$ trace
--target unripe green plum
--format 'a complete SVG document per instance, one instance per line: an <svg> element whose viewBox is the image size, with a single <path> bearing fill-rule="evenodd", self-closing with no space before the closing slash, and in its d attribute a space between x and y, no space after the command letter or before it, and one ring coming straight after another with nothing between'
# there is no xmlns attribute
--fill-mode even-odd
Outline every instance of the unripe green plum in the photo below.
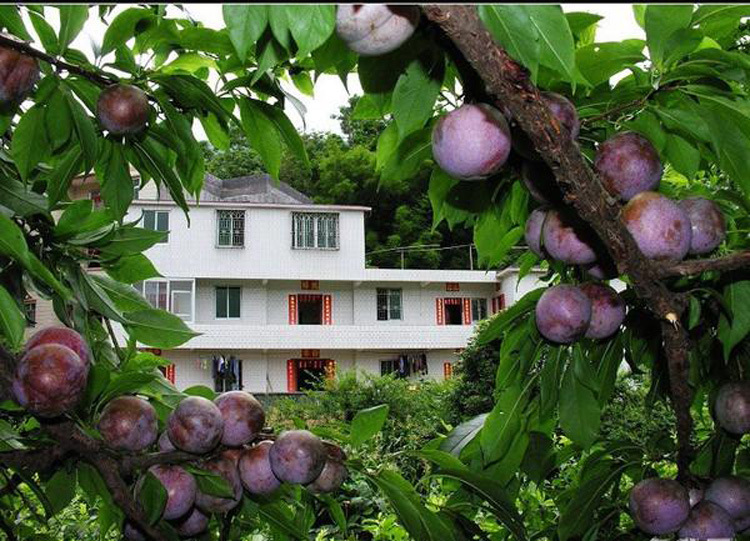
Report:
<svg viewBox="0 0 750 541"><path fill-rule="evenodd" d="M89 368L73 350L63 345L50 343L36 346L25 353L17 365L12 383L12 391L16 401L28 411L42 417L55 417L72 411L84 396Z"/></svg>
<svg viewBox="0 0 750 541"><path fill-rule="evenodd" d="M677 532L688 518L690 511L689 496L687 490L674 480L651 478L642 481L635 485L631 491L629 505L631 514L636 525L644 532L651 535L664 535Z"/></svg>
<svg viewBox="0 0 750 541"><path fill-rule="evenodd" d="M337 6L336 25L336 32L343 42L353 51L362 56L379 56L396 50L412 36L419 22L420 12L418 6L402 5L368 4L345 4Z"/></svg>
<svg viewBox="0 0 750 541"><path fill-rule="evenodd" d="M149 118L150 108L146 93L138 87L122 84L114 84L101 91L97 104L97 118L104 129L116 136L136 134L145 128Z"/></svg>
<svg viewBox="0 0 750 541"><path fill-rule="evenodd" d="M202 454L209 452L219 444L223 431L223 420L221 412L215 404L206 398L195 396L189 396L181 401L168 418L167 429L170 441L177 448L191 453Z"/></svg>
<svg viewBox="0 0 750 541"><path fill-rule="evenodd" d="M549 288L544 292L537 303L535 310L536 324L540 334L550 341L557 343L571 343L584 336L588 328L592 312L591 300L577 287L570 285L558 285Z"/></svg>
<svg viewBox="0 0 750 541"><path fill-rule="evenodd" d="M147 400L134 396L120 396L107 403L102 412L98 425L102 437L109 447L123 451L140 451L152 445L156 440L158 432L158 427L156 410Z"/></svg>
<svg viewBox="0 0 750 541"><path fill-rule="evenodd" d="M435 125L432 134L432 153L437 164L451 177L461 180L478 180L486 178L497 172L506 162L511 148L510 130L504 117L497 109L485 104L466 104L441 117Z"/></svg>
<svg viewBox="0 0 750 541"><path fill-rule="evenodd" d="M240 446L253 440L263 428L265 421L265 414L262 406L258 400L249 393L239 390L222 393L214 401L221 412L224 424L224 428L221 443L228 446Z"/></svg>
<svg viewBox="0 0 750 541"><path fill-rule="evenodd" d="M642 192L654 190L658 187L663 171L663 167L656 150L648 139L635 132L623 132L612 137L600 145L596 154L594 165L605 188L613 195L627 201Z"/></svg>
<svg viewBox="0 0 750 541"><path fill-rule="evenodd" d="M640 193L631 199L622 210L622 220L641 251L646 257L657 260L678 261L686 256L690 248L692 234L690 220L687 214L677 203L658 193L645 191Z"/></svg>
<svg viewBox="0 0 750 541"><path fill-rule="evenodd" d="M319 476L325 465L327 456L325 447L319 437L306 430L290 430L282 433L276 440L269 450L269 460L274 475L281 481L296 484L309 484Z"/></svg>

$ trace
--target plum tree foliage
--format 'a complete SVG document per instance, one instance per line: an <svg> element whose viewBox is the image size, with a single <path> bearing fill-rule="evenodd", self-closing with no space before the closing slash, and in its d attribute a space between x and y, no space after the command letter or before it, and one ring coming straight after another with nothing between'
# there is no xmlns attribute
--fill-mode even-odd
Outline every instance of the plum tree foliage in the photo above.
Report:
<svg viewBox="0 0 750 541"><path fill-rule="evenodd" d="M356 490L350 474L381 492L408 533L416 540L511 539L647 539L649 535L739 535L750 526L747 480L749 451L740 438L750 430L747 384L750 282L747 278L750 213L750 65L746 51L748 6L637 5L633 12L647 39L597 43L597 16L548 5L415 6L223 5L224 28L206 28L176 6L9 5L0 7L0 146L0 373L2 377L0 530L15 539L11 513L28 488L49 517L70 503L76 486L98 503L101 531L120 531L127 539L240 538L253 531L278 540L305 539L322 524L346 539L349 517L336 493ZM344 453L377 434L385 419L383 407L363 410L343 430L325 433L314 425L275 435L256 400L243 394L218 396L206 387L177 391L158 370L168 362L141 348L174 348L195 335L180 318L153 307L128 285L159 275L143 253L165 235L124 220L134 195L132 176L157 183L189 217L189 196L199 196L205 174L204 153L193 132L200 125L214 149L227 150L232 130L241 130L271 176L278 179L283 149L309 168L304 144L284 110L301 105L290 89L307 92L321 73L346 78L356 72L364 92L352 114L384 125L374 152L381 183L402 183L431 166L428 194L435 225L472 229L481 267L492 269L527 241L517 263L523 277L536 264L548 269L545 288L535 289L482 327L476 343L501 340L493 409L446 432L442 426L418 458L430 462L445 497L427 502L403 476L387 467L367 468ZM602 415L624 361L632 372L651 374L649 400L667 400L675 410L676 427L660 444L610 441L598 433ZM51 300L63 328L43 329L24 345L24 300L30 292ZM70 45L96 15L107 24L92 58ZM99 184L103 207L68 197L73 178L87 174ZM530 482L556 518L537 531L528 516ZM123 327L128 343L114 343L113 324ZM572 478L564 473L571 460L583 465ZM604 283L621 277L620 293ZM85 271L95 261L103 273Z"/></svg>

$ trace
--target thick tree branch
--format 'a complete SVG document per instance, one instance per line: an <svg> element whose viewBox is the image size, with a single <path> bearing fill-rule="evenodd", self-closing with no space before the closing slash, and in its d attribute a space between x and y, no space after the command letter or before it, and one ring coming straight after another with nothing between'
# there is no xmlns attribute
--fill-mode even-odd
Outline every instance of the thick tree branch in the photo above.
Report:
<svg viewBox="0 0 750 541"><path fill-rule="evenodd" d="M4 35L0 35L0 46L10 48L55 66L57 69L66 71L83 77L101 86L106 86L119 82L116 78L94 71L83 68L69 63L38 50L24 42L8 37Z"/></svg>
<svg viewBox="0 0 750 541"><path fill-rule="evenodd" d="M498 46L480 20L475 6L463 5L427 5L422 7L428 19L441 27L482 79L489 94L499 100L530 139L538 153L552 170L565 195L565 199L592 228L603 242L621 274L627 274L638 297L660 321L666 323L678 321L686 306L682 297L669 291L659 279L658 265L643 255L620 219L621 204L608 193L587 164L579 148L541 100L539 90L531 82L527 71ZM665 335L664 340L670 376L681 380L672 382L673 406L677 412L680 455L678 459L681 477L689 475L686 467L693 455L689 436L692 429L689 406L693 397L685 376L686 359L679 348L673 351L672 346L683 346L680 336Z"/></svg>

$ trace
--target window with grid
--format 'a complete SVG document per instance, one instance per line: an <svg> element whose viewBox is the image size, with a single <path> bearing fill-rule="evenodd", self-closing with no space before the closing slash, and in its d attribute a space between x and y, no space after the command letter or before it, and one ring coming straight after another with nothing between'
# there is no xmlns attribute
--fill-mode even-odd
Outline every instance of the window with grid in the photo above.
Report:
<svg viewBox="0 0 750 541"><path fill-rule="evenodd" d="M218 239L217 244L221 247L244 247L245 219L245 212L242 210L218 210Z"/></svg>
<svg viewBox="0 0 750 541"><path fill-rule="evenodd" d="M471 300L472 312L472 321L478 321L487 318L487 300L483 298L474 298Z"/></svg>
<svg viewBox="0 0 750 541"><path fill-rule="evenodd" d="M377 318L379 321L390 320L402 320L402 289L385 289L377 288Z"/></svg>
<svg viewBox="0 0 750 541"><path fill-rule="evenodd" d="M240 318L241 292L241 287L218 286L216 289L216 319Z"/></svg>
<svg viewBox="0 0 750 541"><path fill-rule="evenodd" d="M337 249L339 244L338 214L334 213L293 213L292 228L292 244L293 248L302 249Z"/></svg>
<svg viewBox="0 0 750 541"><path fill-rule="evenodd" d="M148 301L153 307L169 311L175 315L186 321L192 321L193 317L193 307L194 285L193 281L187 280L148 280L134 283L132 287Z"/></svg>
<svg viewBox="0 0 750 541"><path fill-rule="evenodd" d="M151 230L165 232L167 233L161 241L158 242L167 244L169 236L169 211L143 210L143 228Z"/></svg>

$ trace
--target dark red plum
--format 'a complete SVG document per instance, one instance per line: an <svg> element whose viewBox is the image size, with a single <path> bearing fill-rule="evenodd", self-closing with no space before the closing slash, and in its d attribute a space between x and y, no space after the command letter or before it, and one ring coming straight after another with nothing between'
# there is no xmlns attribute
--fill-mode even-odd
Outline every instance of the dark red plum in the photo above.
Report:
<svg viewBox="0 0 750 541"><path fill-rule="evenodd" d="M362 56L378 56L394 51L410 38L416 29L420 15L419 7L404 5L365 4L343 4L338 6L336 20L336 33L351 50Z"/></svg>
<svg viewBox="0 0 750 541"><path fill-rule="evenodd" d="M273 441L264 441L244 450L241 455L238 463L238 467L241 481L246 490L251 494L268 496L278 489L281 483L272 470L269 458L269 452L273 444Z"/></svg>
<svg viewBox="0 0 750 541"><path fill-rule="evenodd" d="M167 425L167 429L170 440L175 447L184 451L199 454L207 453L216 447L221 439L223 430L223 421L221 412L215 404L206 398L195 396L189 396L181 401L175 410L170 414Z"/></svg>
<svg viewBox="0 0 750 541"><path fill-rule="evenodd" d="M25 351L28 351L39 345L46 344L58 344L66 346L76 352L82 361L88 365L92 359L91 351L88 345L82 336L76 331L68 327L62 326L49 326L34 333L27 341L25 347Z"/></svg>
<svg viewBox="0 0 750 541"><path fill-rule="evenodd" d="M551 258L564 263L583 265L593 263L597 257L593 247L595 240L592 232L581 222L569 213L556 209L549 210L542 227L542 240L544 249Z"/></svg>
<svg viewBox="0 0 750 541"><path fill-rule="evenodd" d="M240 502L242 495L242 487L236 462L232 458L221 456L205 462L201 467L225 479L234 492L234 498L223 498L203 493L198 489L196 496L195 505L200 509L206 513L225 513L235 508Z"/></svg>
<svg viewBox="0 0 750 541"><path fill-rule="evenodd" d="M144 129L149 119L150 109L146 93L138 87L122 84L114 84L101 91L97 104L97 118L104 129L115 135L128 135L138 133Z"/></svg>
<svg viewBox="0 0 750 541"><path fill-rule="evenodd" d="M165 452L174 451L177 449L174 445L169 438L167 431L166 430L161 433L158 439L157 444L158 450L161 452Z"/></svg>
<svg viewBox="0 0 750 541"><path fill-rule="evenodd" d="M209 522L209 517L198 509L194 507L186 517L174 523L175 529L180 537L188 538L197 536L207 530Z"/></svg>
<svg viewBox="0 0 750 541"><path fill-rule="evenodd" d="M467 104L441 117L435 125L432 134L432 150L435 161L451 177L461 180L474 180L483 179L495 173L506 163L511 147L511 136L506 120L498 110L486 104Z"/></svg>
<svg viewBox="0 0 750 541"><path fill-rule="evenodd" d="M327 457L325 465L319 476L310 484L306 487L314 493L329 493L337 491L349 474L345 465L345 455L342 449L338 446L329 442L323 442L327 451Z"/></svg>
<svg viewBox="0 0 750 541"><path fill-rule="evenodd" d="M689 496L687 490L676 481L664 479L652 478L641 481L635 485L631 491L629 505L631 514L636 525L644 532L651 535L663 535L676 532L688 518L690 511Z"/></svg>
<svg viewBox="0 0 750 541"><path fill-rule="evenodd" d="M706 490L704 499L718 505L726 511L735 523L737 531L742 531L750 527L750 482L745 479L735 476L719 477L713 481Z"/></svg>
<svg viewBox="0 0 750 541"><path fill-rule="evenodd" d="M572 139L577 139L580 129L580 122L577 111L573 103L564 96L554 92L544 91L540 93L545 104L559 123L561 128L568 132ZM529 160L537 162L541 162L541 158L534 148L533 144L528 136L519 127L513 131L513 149L520 155Z"/></svg>
<svg viewBox="0 0 750 541"><path fill-rule="evenodd" d="M261 403L247 392L237 390L223 393L214 400L221 413L224 423L224 428L221 443L225 445L234 447L246 444L256 437L263 427L265 422L265 414Z"/></svg>
<svg viewBox="0 0 750 541"><path fill-rule="evenodd" d="M722 385L717 394L715 404L715 416L719 425L727 431L733 434L740 435L750 432L750 382L746 381L732 382Z"/></svg>
<svg viewBox="0 0 750 541"><path fill-rule="evenodd" d="M39 345L26 352L18 363L12 383L12 391L16 401L28 411L42 417L55 417L73 410L80 401L85 391L88 372L88 367L74 351L63 345L50 343Z"/></svg>
<svg viewBox="0 0 750 541"><path fill-rule="evenodd" d="M193 476L183 468L177 465L158 464L151 467L147 470L151 473L161 482L167 493L167 499L163 514L163 518L167 520L177 519L184 516L194 506L197 490L197 484ZM143 483L141 479L138 483Z"/></svg>
<svg viewBox="0 0 750 541"><path fill-rule="evenodd" d="M121 396L112 400L104 407L99 421L98 428L105 442L113 449L125 451L140 451L150 446L156 441L158 432L157 414L154 408L147 400L134 396Z"/></svg>
<svg viewBox="0 0 750 541"><path fill-rule="evenodd" d="M539 257L544 257L544 253L541 244L542 227L547 214L547 208L543 207L540 207L531 212L527 219L525 227L525 240L530 250Z"/></svg>
<svg viewBox="0 0 750 541"><path fill-rule="evenodd" d="M592 309L591 314L591 319L585 335L587 338L598 339L606 338L612 336L620 327L625 317L625 303L614 289L607 285L595 283L587 283L579 286L579 289L588 297L591 302Z"/></svg>
<svg viewBox="0 0 750 541"><path fill-rule="evenodd" d="M521 168L521 177L524 184L534 200L541 204L547 204L560 203L563 199L563 195L557 184L551 169L545 164L541 162L524 161Z"/></svg>
<svg viewBox="0 0 750 541"><path fill-rule="evenodd" d="M536 324L540 334L549 340L556 343L571 343L584 336L591 320L592 310L591 301L579 288L571 285L559 285L548 288L542 295L535 308Z"/></svg>
<svg viewBox="0 0 750 541"><path fill-rule="evenodd" d="M663 167L656 150L648 139L635 132L623 132L612 137L601 144L597 150L594 165L605 188L613 195L627 201L642 192L655 190L658 186L663 173Z"/></svg>
<svg viewBox="0 0 750 541"><path fill-rule="evenodd" d="M269 461L274 475L281 481L296 484L309 484L319 476L325 465L327 457L327 453L325 447L319 437L306 430L292 430L281 433L269 450Z"/></svg>
<svg viewBox="0 0 750 541"><path fill-rule="evenodd" d="M691 197L680 201L679 204L687 214L691 224L691 241L689 253L694 254L705 254L714 250L724 240L726 233L726 225L724 217L718 206L712 201L699 197Z"/></svg>
<svg viewBox="0 0 750 541"><path fill-rule="evenodd" d="M622 210L622 220L633 237L640 250L646 257L657 260L678 261L684 258L689 251L691 240L691 229L690 220L687 214L678 204L666 197L655 192L642 192L631 199Z"/></svg>
<svg viewBox="0 0 750 541"><path fill-rule="evenodd" d="M735 528L733 520L725 510L719 506L709 501L704 501L697 504L690 512L688 519L679 530L678 535L681 539L732 539L735 535Z"/></svg>
<svg viewBox="0 0 750 541"><path fill-rule="evenodd" d="M31 91L40 77L40 71L37 59L8 47L0 47L0 102L4 104L22 102Z"/></svg>

